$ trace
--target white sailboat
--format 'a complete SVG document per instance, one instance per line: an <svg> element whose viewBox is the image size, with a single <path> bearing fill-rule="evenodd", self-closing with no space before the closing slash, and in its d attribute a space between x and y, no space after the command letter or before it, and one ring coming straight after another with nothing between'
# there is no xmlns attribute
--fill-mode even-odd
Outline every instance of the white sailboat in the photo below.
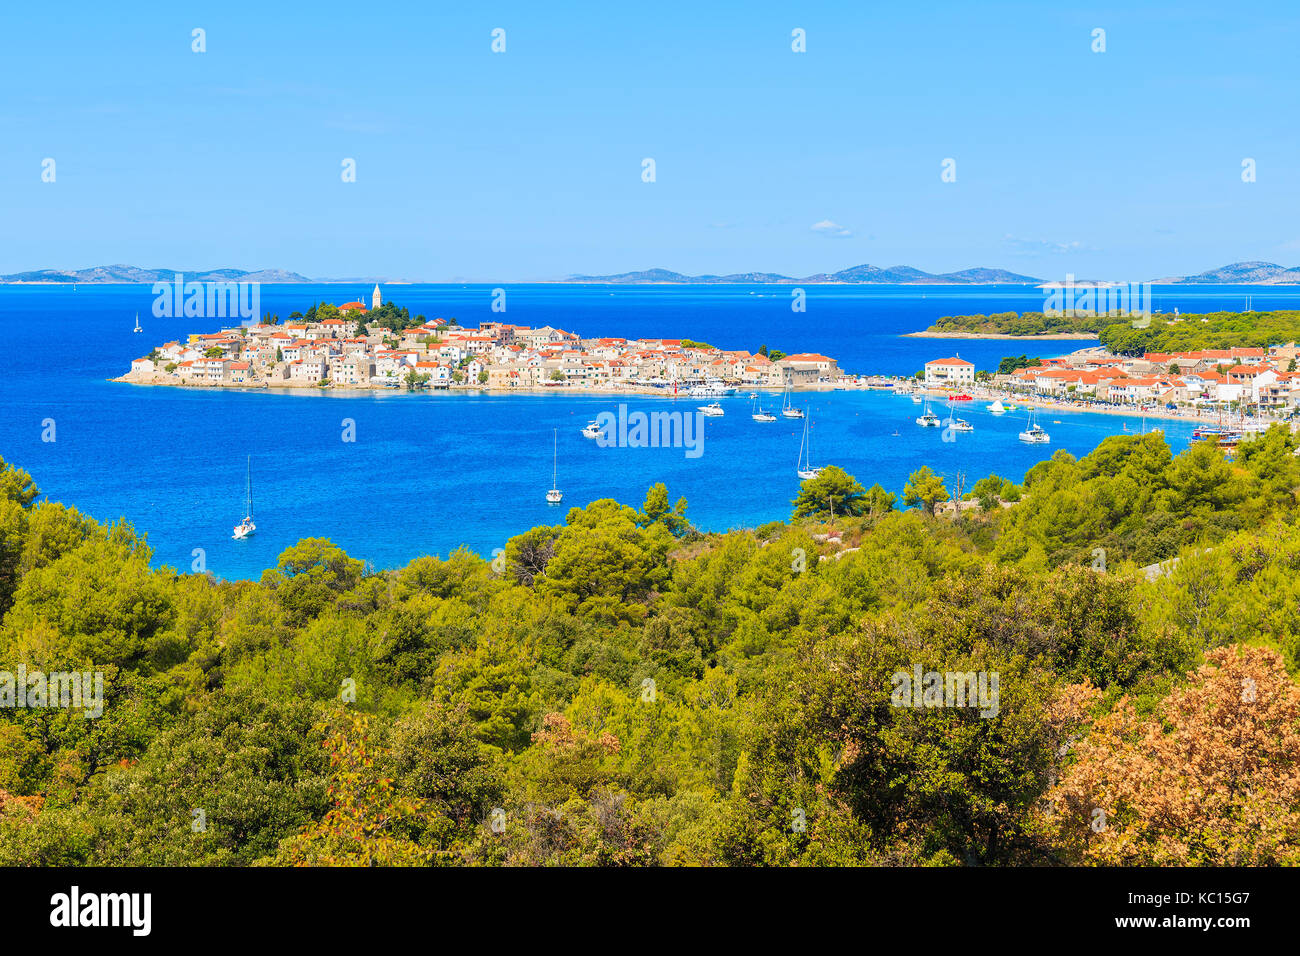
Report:
<svg viewBox="0 0 1300 956"><path fill-rule="evenodd" d="M1037 409L1031 409L1029 416L1029 425L1025 430L1019 433L1019 440L1028 443L1048 443L1050 440L1050 436L1036 421L1037 413Z"/></svg>
<svg viewBox="0 0 1300 956"><path fill-rule="evenodd" d="M755 405L755 409L751 416L755 422L769 423L777 420L776 416L765 410L756 401Z"/></svg>
<svg viewBox="0 0 1300 956"><path fill-rule="evenodd" d="M790 388L787 386L783 400L783 407L781 413L783 417L793 419L801 419L806 416L803 410L790 404Z"/></svg>
<svg viewBox="0 0 1300 956"><path fill-rule="evenodd" d="M800 454L797 470L798 477L803 480L809 480L818 478L824 469L811 466L811 443L810 419L805 419L805 425L801 441Z"/></svg>
<svg viewBox="0 0 1300 956"><path fill-rule="evenodd" d="M135 318L135 324L133 332L137 333L141 333L143 330L139 323L138 313L137 311Z"/></svg>
<svg viewBox="0 0 1300 956"><path fill-rule="evenodd" d="M247 464L246 489L246 515L240 523L234 527L232 536L234 540L241 540L251 536L257 530L253 520L253 511L251 493L251 456L249 456Z"/></svg>
<svg viewBox="0 0 1300 956"><path fill-rule="evenodd" d="M560 503L563 497L563 493L558 489L557 484L558 434L558 429L553 429L553 473L552 488L546 492L546 501L551 504Z"/></svg>

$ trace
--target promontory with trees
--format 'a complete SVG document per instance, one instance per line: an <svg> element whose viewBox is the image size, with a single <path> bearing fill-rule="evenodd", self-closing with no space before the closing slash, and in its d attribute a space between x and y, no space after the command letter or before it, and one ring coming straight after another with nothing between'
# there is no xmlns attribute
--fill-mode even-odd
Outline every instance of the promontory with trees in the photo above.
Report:
<svg viewBox="0 0 1300 956"><path fill-rule="evenodd" d="M1028 312L949 316L939 319L926 332L935 334L950 333L1035 337L1059 333L1093 333L1107 350L1119 355L1138 356L1148 352L1159 353L1213 349L1264 347L1300 340L1300 310L1280 310L1265 312L1220 312L1200 314L1179 314L1157 313L1147 316L1083 313L1065 314Z"/></svg>

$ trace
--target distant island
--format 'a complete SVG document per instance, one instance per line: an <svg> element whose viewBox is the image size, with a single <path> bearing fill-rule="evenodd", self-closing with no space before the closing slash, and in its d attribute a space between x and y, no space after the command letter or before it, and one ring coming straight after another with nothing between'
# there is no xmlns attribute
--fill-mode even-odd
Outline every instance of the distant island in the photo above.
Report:
<svg viewBox="0 0 1300 956"><path fill-rule="evenodd" d="M795 277L768 272L690 275L660 268L606 275L577 274L557 279L528 281L537 283L632 285L675 284L705 285L728 284L811 285L822 284L861 285L1029 285L1047 288L1061 283L1004 270L981 267L935 274L908 266L882 267L864 264L834 272ZM313 278L282 269L245 270L225 268L198 271L150 268L118 264L75 270L44 269L0 275L0 284L144 284L172 281L179 272L196 282L241 282L271 284L385 283L390 284L411 284L421 280L398 280L381 276L333 278ZM1300 285L1300 267L1287 267L1264 261L1243 261L1193 275L1146 280L1150 285L1206 284L1243 285ZM1107 280L1076 280L1076 287L1115 285Z"/></svg>
<svg viewBox="0 0 1300 956"><path fill-rule="evenodd" d="M0 284L150 284L158 282L172 283L178 274L184 274L187 279L196 282L239 282L269 284L356 283L386 282L392 284L394 280L378 277L355 277L332 279L313 279L294 272L278 269L268 269L252 271L228 268L195 271L157 268L144 268L128 265L116 264L69 271L48 269L0 275Z"/></svg>
<svg viewBox="0 0 1300 956"><path fill-rule="evenodd" d="M1267 285L1300 284L1300 266L1288 268L1274 263L1259 261L1247 261L1235 263L1194 275L1188 276L1152 280L1152 285L1179 284L1234 284Z"/></svg>
<svg viewBox="0 0 1300 956"><path fill-rule="evenodd" d="M864 264L832 273L823 273L797 278L774 273L760 272L719 275L689 275L662 269L654 269L610 275L575 275L559 281L575 283L620 284L891 284L924 285L1038 284L1044 280L999 269L977 268L942 274L933 274L907 266L880 267Z"/></svg>

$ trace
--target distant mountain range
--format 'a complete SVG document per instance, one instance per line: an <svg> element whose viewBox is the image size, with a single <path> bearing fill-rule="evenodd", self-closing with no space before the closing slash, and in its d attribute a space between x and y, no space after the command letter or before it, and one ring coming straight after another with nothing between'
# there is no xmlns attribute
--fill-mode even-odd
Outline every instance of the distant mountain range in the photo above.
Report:
<svg viewBox="0 0 1300 956"><path fill-rule="evenodd" d="M881 267L865 264L830 273L823 273L797 278L774 273L758 272L721 275L689 275L662 269L654 269L610 275L573 275L556 281L564 283L633 284L875 284L930 285L1042 284L1045 280L1000 269L976 268L935 275L909 266ZM171 269L150 269L118 264L71 271L42 270L0 275L0 284L84 284L173 282L178 272ZM1235 263L1195 275L1154 279L1152 284L1236 284L1267 285L1300 284L1300 267L1289 268L1270 262L1252 261ZM255 282L265 284L320 283L406 283L410 281L380 277L338 278L309 278L297 273L278 269L251 271L227 268L183 273L186 281Z"/></svg>
<svg viewBox="0 0 1300 956"><path fill-rule="evenodd" d="M1195 275L1153 280L1153 284L1238 284L1267 285L1300 284L1300 267L1289 268L1273 263L1258 261L1247 261L1235 263Z"/></svg>
<svg viewBox="0 0 1300 956"><path fill-rule="evenodd" d="M574 283L629 284L918 284L1036 284L1043 280L998 269L977 268L942 274L932 274L907 266L881 267L865 264L828 274L822 273L799 278L764 272L720 275L687 275L662 269L656 269L601 276L575 275L561 281Z"/></svg>
<svg viewBox="0 0 1300 956"><path fill-rule="evenodd" d="M192 272L185 270L140 268L136 266L117 264L72 271L42 270L0 275L0 283L150 284L157 282L173 282L178 274L183 274L186 281L207 282L253 282L265 284L317 283L332 282L391 282L395 280L376 277L333 279L312 279L297 273L279 269L251 271L227 268Z"/></svg>

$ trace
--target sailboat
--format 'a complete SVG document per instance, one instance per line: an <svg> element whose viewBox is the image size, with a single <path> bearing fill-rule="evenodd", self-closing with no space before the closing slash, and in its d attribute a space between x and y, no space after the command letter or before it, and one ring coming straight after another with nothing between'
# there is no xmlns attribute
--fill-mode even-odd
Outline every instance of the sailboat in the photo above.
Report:
<svg viewBox="0 0 1300 956"><path fill-rule="evenodd" d="M777 421L776 416L767 411L756 401L755 406L755 410L750 417L756 422L768 423Z"/></svg>
<svg viewBox="0 0 1300 956"><path fill-rule="evenodd" d="M940 420L931 410L927 399L924 406L924 414L916 419L916 423L923 427L938 427L942 424Z"/></svg>
<svg viewBox="0 0 1300 956"><path fill-rule="evenodd" d="M233 528L233 540L242 540L254 534L256 530L252 515L251 482L251 456L249 456L247 465L246 490L246 515L241 523Z"/></svg>
<svg viewBox="0 0 1300 956"><path fill-rule="evenodd" d="M546 501L551 504L560 503L563 497L563 493L557 487L556 473L558 454L558 429L553 429L553 473L552 488L546 492Z"/></svg>
<svg viewBox="0 0 1300 956"><path fill-rule="evenodd" d="M801 419L806 416L803 410L790 404L790 389L788 386L785 392L781 414L783 417L793 419Z"/></svg>
<svg viewBox="0 0 1300 956"><path fill-rule="evenodd" d="M135 326L133 332L137 333L141 333L143 330L139 324L138 313L136 313L135 320Z"/></svg>
<svg viewBox="0 0 1300 956"><path fill-rule="evenodd" d="M797 468L798 477L803 480L809 480L818 478L824 469L811 466L811 444L810 419L805 418L805 422L803 434L801 441L800 456Z"/></svg>
<svg viewBox="0 0 1300 956"><path fill-rule="evenodd" d="M1028 443L1048 443L1050 440L1050 435L1036 422L1037 414L1037 409L1031 409L1029 417L1030 423L1026 429L1018 434L1019 440Z"/></svg>

